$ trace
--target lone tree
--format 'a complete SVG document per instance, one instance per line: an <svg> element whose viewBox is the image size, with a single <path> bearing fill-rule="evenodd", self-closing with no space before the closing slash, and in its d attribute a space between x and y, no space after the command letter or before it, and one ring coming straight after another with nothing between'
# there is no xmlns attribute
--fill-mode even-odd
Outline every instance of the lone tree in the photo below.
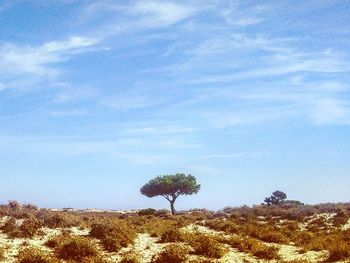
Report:
<svg viewBox="0 0 350 263"><path fill-rule="evenodd" d="M158 176L147 183L140 189L141 193L147 197L162 196L170 202L171 211L174 216L175 213L174 204L177 198L181 195L190 195L198 193L200 189L200 184L196 184L196 179L193 175L178 174L170 175Z"/></svg>
<svg viewBox="0 0 350 263"><path fill-rule="evenodd" d="M264 200L264 202L268 205L278 205L284 202L287 198L287 194L281 191L277 190L278 191L274 191L270 197L266 197Z"/></svg>

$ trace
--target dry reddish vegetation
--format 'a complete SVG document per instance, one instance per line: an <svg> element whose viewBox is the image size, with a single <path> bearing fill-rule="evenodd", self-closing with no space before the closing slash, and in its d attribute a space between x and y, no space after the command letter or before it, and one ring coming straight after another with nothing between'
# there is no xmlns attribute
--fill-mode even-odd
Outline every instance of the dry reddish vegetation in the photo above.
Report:
<svg viewBox="0 0 350 263"><path fill-rule="evenodd" d="M349 222L350 204L339 204L271 206L264 206L229 208L214 213L206 210L198 210L183 212L175 216L170 215L167 211L148 209L135 213L71 211L55 211L40 209L33 205L20 205L14 201L6 205L0 205L0 259L4 262L42 263L49 262L122 262L126 263L149 262L260 262L323 262L350 261L350 227ZM148 237L147 245L141 248L141 237ZM289 255L284 251L292 251L293 255Z"/></svg>

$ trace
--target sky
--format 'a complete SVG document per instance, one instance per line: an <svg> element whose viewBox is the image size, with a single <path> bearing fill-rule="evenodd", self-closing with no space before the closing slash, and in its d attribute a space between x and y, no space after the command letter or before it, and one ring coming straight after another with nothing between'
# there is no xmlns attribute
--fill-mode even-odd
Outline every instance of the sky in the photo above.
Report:
<svg viewBox="0 0 350 263"><path fill-rule="evenodd" d="M350 2L341 0L289 0L284 1L216 0L156 1L0 0L0 174L1 182L0 201L17 200L22 203L34 203L41 207L107 208L111 209L168 208L168 202L162 197L148 198L140 194L140 187L155 176L178 173L193 174L202 186L198 195L179 197L176 209L205 208L218 210L224 207L259 204L276 189L286 192L289 198L307 203L350 202Z"/></svg>

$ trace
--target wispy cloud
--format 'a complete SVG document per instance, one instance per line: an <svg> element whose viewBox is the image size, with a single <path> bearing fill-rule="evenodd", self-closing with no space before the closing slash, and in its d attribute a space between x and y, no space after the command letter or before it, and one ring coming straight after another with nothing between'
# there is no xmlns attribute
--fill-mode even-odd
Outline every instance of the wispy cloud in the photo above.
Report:
<svg viewBox="0 0 350 263"><path fill-rule="evenodd" d="M57 70L49 67L49 65L66 60L69 54L76 54L85 51L87 47L95 45L98 43L98 39L93 39L81 37L72 37L65 41L53 41L45 43L43 45L35 47L31 46L20 46L9 44L2 45L0 51L1 66L2 70L12 71L15 73L28 73L43 76L54 76L57 74Z"/></svg>
<svg viewBox="0 0 350 263"><path fill-rule="evenodd" d="M312 119L314 120L316 124L322 125L337 124L350 124L350 105L341 100L337 99L325 98L326 99L319 100L314 102L313 107L311 114Z"/></svg>
<svg viewBox="0 0 350 263"><path fill-rule="evenodd" d="M138 1L130 7L130 14L141 15L143 16L142 23L146 25L153 26L167 26L172 25L190 17L198 11L198 7L196 8L189 5L182 5L175 2L157 1Z"/></svg>
<svg viewBox="0 0 350 263"><path fill-rule="evenodd" d="M184 4L174 1L134 1L126 3L118 3L111 1L101 1L103 2L93 3L88 5L83 9L80 20L85 23L102 17L106 14L118 14L118 19L110 19L108 29L102 34L111 35L128 30L139 30L143 28L158 28L171 26L190 18L201 11L206 8L204 5L196 5L189 3Z"/></svg>
<svg viewBox="0 0 350 263"><path fill-rule="evenodd" d="M69 110L54 110L49 112L48 111L49 115L57 117L72 116L79 116L87 114L87 110L85 109L71 109Z"/></svg>
<svg viewBox="0 0 350 263"><path fill-rule="evenodd" d="M50 41L38 46L7 44L2 44L0 47L0 79L5 82L7 82L7 87L12 87L16 88L17 81L19 77L30 83L34 78L37 84L39 78L43 81L54 81L62 71L55 67L55 64L68 60L73 55L88 51L90 47L92 47L99 43L99 39L76 36L73 36L66 40L62 41Z"/></svg>
<svg viewBox="0 0 350 263"><path fill-rule="evenodd" d="M233 1L228 4L221 12L222 16L229 25L242 26L248 26L255 25L263 21L267 14L271 10L271 6L259 5L259 4L246 7L242 7L242 1Z"/></svg>

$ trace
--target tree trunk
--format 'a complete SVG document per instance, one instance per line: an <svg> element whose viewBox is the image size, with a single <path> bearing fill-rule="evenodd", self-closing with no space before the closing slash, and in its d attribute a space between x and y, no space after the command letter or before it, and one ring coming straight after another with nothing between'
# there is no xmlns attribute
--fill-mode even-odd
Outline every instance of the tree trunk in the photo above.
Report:
<svg viewBox="0 0 350 263"><path fill-rule="evenodd" d="M175 200L174 200L170 201L170 203L171 211L172 215L175 215L175 211L174 206Z"/></svg>

